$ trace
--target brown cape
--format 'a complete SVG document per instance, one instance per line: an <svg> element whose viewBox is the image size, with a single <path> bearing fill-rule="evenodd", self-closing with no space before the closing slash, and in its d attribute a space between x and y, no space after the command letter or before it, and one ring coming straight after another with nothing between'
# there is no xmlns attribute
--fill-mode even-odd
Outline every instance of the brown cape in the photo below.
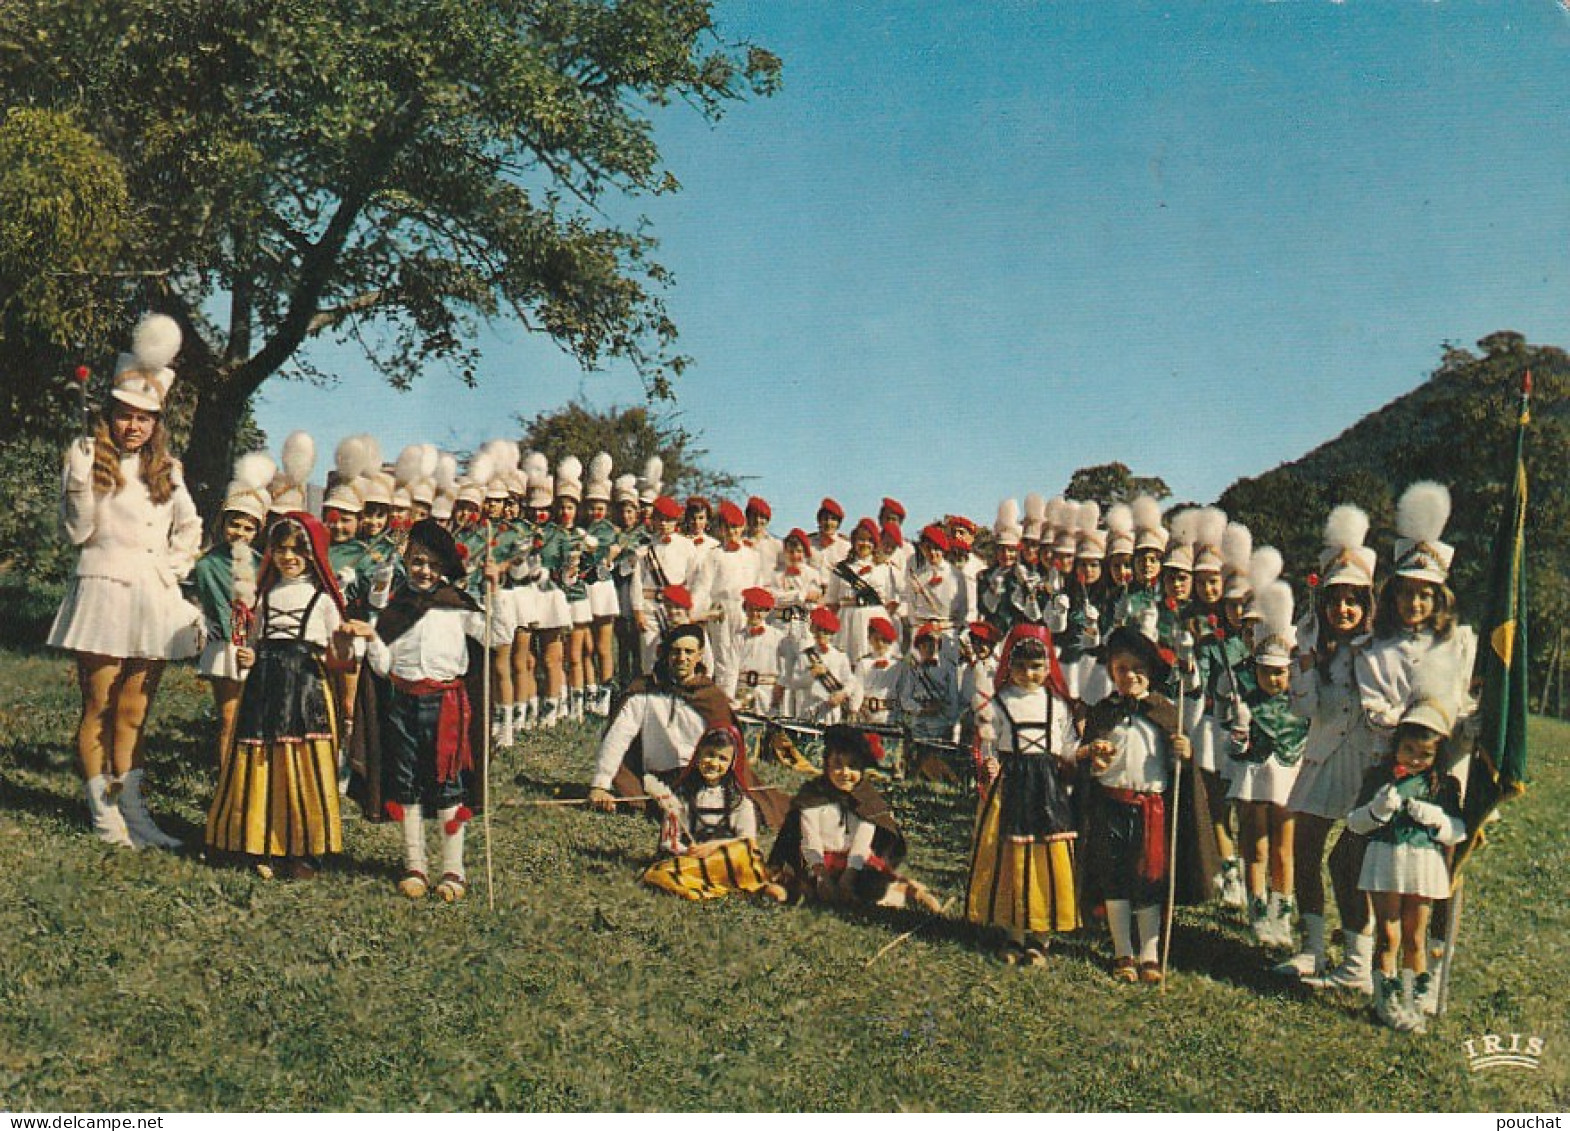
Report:
<svg viewBox="0 0 1570 1131"><path fill-rule="evenodd" d="M823 775L804 784L793 800L768 860L773 867L788 866L799 871L804 871L801 859L801 811L824 805L849 806L858 817L876 825L872 851L892 869L897 867L906 854L906 843L885 800L865 776L849 795L835 788Z"/></svg>

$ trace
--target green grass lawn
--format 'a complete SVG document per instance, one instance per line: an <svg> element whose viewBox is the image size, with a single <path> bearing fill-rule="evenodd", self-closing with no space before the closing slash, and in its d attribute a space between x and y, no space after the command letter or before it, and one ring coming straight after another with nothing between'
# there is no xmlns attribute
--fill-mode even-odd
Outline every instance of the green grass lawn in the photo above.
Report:
<svg viewBox="0 0 1570 1131"><path fill-rule="evenodd" d="M655 828L638 817L504 803L548 797L587 778L595 732L567 727L510 752L493 771L495 910L487 908L480 822L469 842L473 897L462 905L406 901L393 891L400 860L397 829L347 820L345 855L315 883L269 882L186 855L106 849L89 835L70 748L77 702L69 663L54 654L0 651L0 1109L1003 1109L1562 1110L1569 1104L1570 879L1561 799L1570 785L1570 726L1536 722L1532 790L1512 807L1470 872L1452 1010L1420 1038L1377 1028L1353 1002L1306 995L1276 983L1241 925L1213 911L1179 913L1168 994L1114 984L1105 973L1107 943L1094 933L1059 946L1044 969L1019 971L996 965L962 924L938 920L869 965L880 948L920 919L733 904L695 906L640 886L636 876L654 852ZM197 844L214 774L207 690L184 668L167 676L149 740L152 803L166 826ZM959 904L972 799L940 786L890 784L889 794L914 844L908 870ZM1468 1071L1464 1039L1517 1032L1546 1038L1541 1070Z"/></svg>

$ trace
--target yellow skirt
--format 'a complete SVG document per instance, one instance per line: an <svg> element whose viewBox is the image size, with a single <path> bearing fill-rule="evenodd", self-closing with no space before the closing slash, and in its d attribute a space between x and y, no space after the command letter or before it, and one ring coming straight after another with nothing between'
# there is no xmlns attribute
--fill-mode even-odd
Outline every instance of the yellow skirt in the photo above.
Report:
<svg viewBox="0 0 1570 1131"><path fill-rule="evenodd" d="M702 859L688 855L665 857L652 864L641 877L644 883L692 901L716 899L734 893L753 893L761 890L768 881L765 865L756 844L750 840L729 842L721 849Z"/></svg>
<svg viewBox="0 0 1570 1131"><path fill-rule="evenodd" d="M342 851L336 752L332 739L322 738L271 744L239 743L234 746L221 773L218 790L208 814L206 844L216 851L275 857L318 856Z"/></svg>
<svg viewBox="0 0 1570 1131"><path fill-rule="evenodd" d="M1069 932L1081 925L1076 897L1074 840L1072 835L1052 838L1008 838L999 836L1000 792L995 782L976 824L966 900L966 921L1026 933Z"/></svg>

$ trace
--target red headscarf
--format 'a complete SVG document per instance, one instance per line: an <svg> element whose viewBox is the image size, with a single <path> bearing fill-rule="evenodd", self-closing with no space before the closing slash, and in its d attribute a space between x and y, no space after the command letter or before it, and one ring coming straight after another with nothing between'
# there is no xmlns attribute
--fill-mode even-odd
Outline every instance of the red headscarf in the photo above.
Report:
<svg viewBox="0 0 1570 1131"><path fill-rule="evenodd" d="M1012 628L1003 643L994 684L994 693L1000 693L1009 683L1009 672L1014 649L1023 639L1035 639L1043 645L1048 663L1047 689L1067 702L1072 699L1055 653L1051 631L1044 625L1025 623L1019 623Z"/></svg>
<svg viewBox="0 0 1570 1131"><path fill-rule="evenodd" d="M329 562L328 547L331 539L324 525L315 516L303 511L290 511L278 521L292 523L302 528L306 536L308 566L318 586L331 598L341 615L346 611L345 601ZM278 581L278 574L269 549L263 559L257 578L258 593L265 593Z"/></svg>

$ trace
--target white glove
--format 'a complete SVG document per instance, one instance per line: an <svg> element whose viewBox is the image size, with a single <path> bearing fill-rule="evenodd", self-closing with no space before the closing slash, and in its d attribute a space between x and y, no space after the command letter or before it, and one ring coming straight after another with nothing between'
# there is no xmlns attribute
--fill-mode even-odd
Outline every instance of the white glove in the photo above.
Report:
<svg viewBox="0 0 1570 1131"><path fill-rule="evenodd" d="M75 487L90 487L95 453L94 441L88 437L81 437L71 443L66 452L66 467L68 482Z"/></svg>
<svg viewBox="0 0 1570 1131"><path fill-rule="evenodd" d="M1400 810L1403 801L1393 783L1387 783L1377 791L1368 806L1371 816L1382 823L1387 822Z"/></svg>
<svg viewBox="0 0 1570 1131"><path fill-rule="evenodd" d="M395 573L395 565L391 560L378 566L371 575L371 586L367 601L369 608L379 611L387 607Z"/></svg>
<svg viewBox="0 0 1570 1131"><path fill-rule="evenodd" d="M581 546L584 551L591 552L598 548L599 542L597 538L591 534L584 534L581 540Z"/></svg>
<svg viewBox="0 0 1570 1131"><path fill-rule="evenodd" d="M1405 811L1408 816L1422 826L1437 830L1442 828L1449 822L1448 814L1438 805L1416 799L1408 799L1405 803Z"/></svg>
<svg viewBox="0 0 1570 1131"><path fill-rule="evenodd" d="M1246 702L1238 698L1236 702L1234 729L1246 731L1250 728L1252 720L1252 713Z"/></svg>
<svg viewBox="0 0 1570 1131"><path fill-rule="evenodd" d="M1071 603L1067 594L1059 593L1052 601L1052 611L1049 628L1054 635L1066 631Z"/></svg>

